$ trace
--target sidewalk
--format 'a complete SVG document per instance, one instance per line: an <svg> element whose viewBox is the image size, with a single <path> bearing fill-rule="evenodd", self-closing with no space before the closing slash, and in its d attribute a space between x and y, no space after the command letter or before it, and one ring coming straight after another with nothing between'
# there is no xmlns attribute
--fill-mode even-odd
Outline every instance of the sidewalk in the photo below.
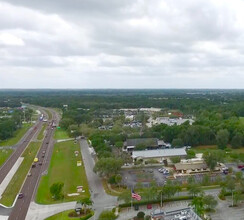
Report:
<svg viewBox="0 0 244 220"><path fill-rule="evenodd" d="M24 159L23 157L19 157L18 159L7 175L4 179L0 185L0 200L2 196L2 195L10 182L13 177L21 164Z"/></svg>

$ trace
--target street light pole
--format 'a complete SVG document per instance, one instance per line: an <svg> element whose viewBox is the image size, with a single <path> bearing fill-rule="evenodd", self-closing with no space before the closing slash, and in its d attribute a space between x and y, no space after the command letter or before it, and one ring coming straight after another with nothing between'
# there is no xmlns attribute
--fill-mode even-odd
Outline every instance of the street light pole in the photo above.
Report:
<svg viewBox="0 0 244 220"><path fill-rule="evenodd" d="M160 205L161 203L161 209L162 207L162 194L163 192L161 190L161 201Z"/></svg>

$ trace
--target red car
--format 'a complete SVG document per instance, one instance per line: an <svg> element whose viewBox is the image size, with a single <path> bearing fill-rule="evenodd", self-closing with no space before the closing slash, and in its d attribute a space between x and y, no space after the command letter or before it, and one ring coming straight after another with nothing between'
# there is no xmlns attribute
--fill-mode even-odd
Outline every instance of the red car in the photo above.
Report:
<svg viewBox="0 0 244 220"><path fill-rule="evenodd" d="M239 170L240 169L244 168L244 165L238 165Z"/></svg>

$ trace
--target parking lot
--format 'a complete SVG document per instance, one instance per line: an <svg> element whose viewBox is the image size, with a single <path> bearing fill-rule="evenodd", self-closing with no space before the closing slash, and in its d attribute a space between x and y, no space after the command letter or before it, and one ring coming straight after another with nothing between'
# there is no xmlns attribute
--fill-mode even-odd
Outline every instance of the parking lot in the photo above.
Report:
<svg viewBox="0 0 244 220"><path fill-rule="evenodd" d="M121 173L123 178L122 181L123 184L130 188L133 188L139 183L143 185L143 187L149 187L151 182L154 181L156 182L158 186L163 186L167 180L167 179L169 175L166 175L158 171L159 167L155 167L157 168L151 168L123 169ZM225 175L221 173L217 174L213 174L209 179L210 182L214 182L218 179L226 178L225 177ZM177 181L181 184L182 184L186 183L189 176L178 176L177 178L172 180L173 181ZM192 175L195 179L196 182L201 183L203 180L205 174L194 174L196 175Z"/></svg>

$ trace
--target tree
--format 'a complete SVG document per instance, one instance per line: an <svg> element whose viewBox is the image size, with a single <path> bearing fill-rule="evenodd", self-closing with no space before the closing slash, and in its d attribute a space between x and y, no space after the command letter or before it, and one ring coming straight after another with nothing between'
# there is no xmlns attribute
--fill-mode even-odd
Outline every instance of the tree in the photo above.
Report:
<svg viewBox="0 0 244 220"><path fill-rule="evenodd" d="M173 156L170 160L175 164L175 163L179 163L181 160L182 159L178 156L174 157Z"/></svg>
<svg viewBox="0 0 244 220"><path fill-rule="evenodd" d="M128 190L128 189L124 191L118 196L118 201L124 201L125 203L129 203L131 200L131 190Z"/></svg>
<svg viewBox="0 0 244 220"><path fill-rule="evenodd" d="M148 146L144 143L140 143L135 146L135 150L145 150L147 147Z"/></svg>
<svg viewBox="0 0 244 220"><path fill-rule="evenodd" d="M183 140L180 138L175 138L177 139L173 139L172 144L173 147L177 147L177 148L185 146L184 145Z"/></svg>
<svg viewBox="0 0 244 220"><path fill-rule="evenodd" d="M221 153L219 152L211 151L211 152L209 151L207 152L205 152L203 156L204 159L207 165L210 169L212 171L214 170L217 165L217 163L223 160L223 158L221 158Z"/></svg>
<svg viewBox="0 0 244 220"><path fill-rule="evenodd" d="M137 217L138 219L142 219L143 220L144 219L145 213L141 211L137 213Z"/></svg>
<svg viewBox="0 0 244 220"><path fill-rule="evenodd" d="M233 205L236 206L238 205L238 203L242 198L242 191L238 189L239 190L234 191L233 196Z"/></svg>
<svg viewBox="0 0 244 220"><path fill-rule="evenodd" d="M195 152L192 150L187 150L187 159L190 159L195 158Z"/></svg>
<svg viewBox="0 0 244 220"><path fill-rule="evenodd" d="M111 211L103 211L100 215L98 219L99 220L115 220L116 219L116 215Z"/></svg>
<svg viewBox="0 0 244 220"><path fill-rule="evenodd" d="M187 188L188 192L191 196L195 197L202 192L202 191L199 185L195 183L191 183L193 184L188 184Z"/></svg>
<svg viewBox="0 0 244 220"><path fill-rule="evenodd" d="M59 182L57 183L52 184L52 186L50 188L50 192L52 196L54 199L54 200L58 200L62 198L63 197L62 193L62 189L64 185L64 183Z"/></svg>
<svg viewBox="0 0 244 220"><path fill-rule="evenodd" d="M234 148L238 148L242 146L243 138L242 134L238 132L232 139L231 142L232 147Z"/></svg>
<svg viewBox="0 0 244 220"><path fill-rule="evenodd" d="M215 206L216 207L218 203L216 199L215 200L214 196L210 195L207 195L203 197L203 202L205 207L206 205L206 210L211 211L209 210L214 210Z"/></svg>
<svg viewBox="0 0 244 220"><path fill-rule="evenodd" d="M115 180L116 184L120 185L119 186L119 188L122 180L122 176L119 174L118 173L115 177Z"/></svg>
<svg viewBox="0 0 244 220"><path fill-rule="evenodd" d="M100 176L105 177L110 177L110 176L118 174L123 164L122 160L110 157L111 158L103 158L99 159L97 163L96 163L94 168L94 172L98 173Z"/></svg>
<svg viewBox="0 0 244 220"><path fill-rule="evenodd" d="M236 179L239 183L241 181L243 176L243 172L241 171L239 171L235 173Z"/></svg>
<svg viewBox="0 0 244 220"><path fill-rule="evenodd" d="M92 205L92 200L89 198L85 198L76 202L79 203L83 206L84 213L86 214L88 206Z"/></svg>
<svg viewBox="0 0 244 220"><path fill-rule="evenodd" d="M115 143L115 146L118 148L122 148L123 146L123 142L121 141L119 141Z"/></svg>
<svg viewBox="0 0 244 220"><path fill-rule="evenodd" d="M191 205L194 206L195 212L199 215L201 216L203 214L204 208L203 195L199 195L201 196L195 197L193 198L191 202Z"/></svg>
<svg viewBox="0 0 244 220"><path fill-rule="evenodd" d="M226 148L227 145L229 140L229 133L227 129L222 129L218 131L217 134L216 138L217 144L220 149L222 149Z"/></svg>

